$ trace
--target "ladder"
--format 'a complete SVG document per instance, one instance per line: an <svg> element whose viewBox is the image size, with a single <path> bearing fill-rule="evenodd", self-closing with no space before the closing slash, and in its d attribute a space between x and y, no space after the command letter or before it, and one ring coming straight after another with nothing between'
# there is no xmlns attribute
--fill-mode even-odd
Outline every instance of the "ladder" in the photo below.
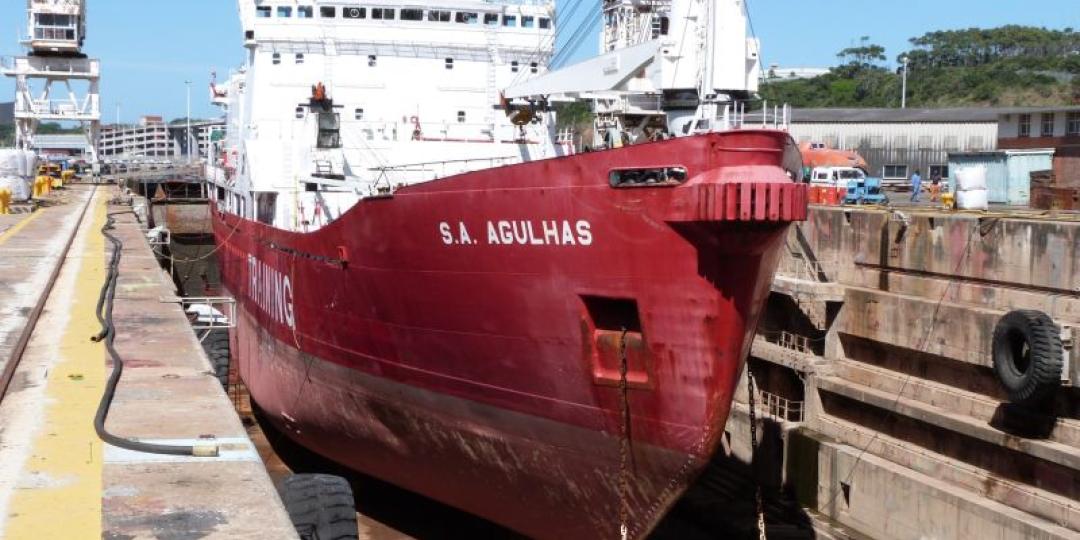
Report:
<svg viewBox="0 0 1080 540"><path fill-rule="evenodd" d="M492 137L495 138L495 109L492 107L499 102L497 87L497 70L500 63L499 56L497 27L489 26L485 25L485 35L489 60L487 68L487 107L488 114L485 121L491 125L492 133Z"/></svg>

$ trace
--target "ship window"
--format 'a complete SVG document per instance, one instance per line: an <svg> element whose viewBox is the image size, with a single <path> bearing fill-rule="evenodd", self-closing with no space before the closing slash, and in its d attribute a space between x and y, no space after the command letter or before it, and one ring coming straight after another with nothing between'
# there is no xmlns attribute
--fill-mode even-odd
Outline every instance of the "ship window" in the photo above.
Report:
<svg viewBox="0 0 1080 540"><path fill-rule="evenodd" d="M305 115L305 111L304 107L298 106L295 110L295 117L298 119L302 119Z"/></svg>
<svg viewBox="0 0 1080 540"><path fill-rule="evenodd" d="M512 61L511 64L511 71L515 73L519 71L519 62L517 61Z"/></svg>
<svg viewBox="0 0 1080 540"><path fill-rule="evenodd" d="M499 22L499 15L492 13L484 13L484 25L493 25L497 26Z"/></svg>
<svg viewBox="0 0 1080 540"><path fill-rule="evenodd" d="M455 16L455 20L457 23L468 24L476 24L478 21L478 14L475 12L457 12Z"/></svg>
<svg viewBox="0 0 1080 540"><path fill-rule="evenodd" d="M305 59L304 54L302 53L297 53L295 56L295 63L298 64L303 64Z"/></svg>
<svg viewBox="0 0 1080 540"><path fill-rule="evenodd" d="M364 113L364 109L362 108L356 108L354 112L354 116L355 120L363 120Z"/></svg>
<svg viewBox="0 0 1080 540"><path fill-rule="evenodd" d="M530 69L532 73L538 73L538 63L534 62L530 64Z"/></svg>
<svg viewBox="0 0 1080 540"><path fill-rule="evenodd" d="M276 205L277 193L256 193L257 221L271 225L273 224L276 212Z"/></svg>
<svg viewBox="0 0 1080 540"><path fill-rule="evenodd" d="M272 54L272 62L275 66L281 63L281 54L276 52Z"/></svg>
<svg viewBox="0 0 1080 540"><path fill-rule="evenodd" d="M929 168L929 174L932 180L936 175L943 179L949 178L949 169L948 165L931 165Z"/></svg>
<svg viewBox="0 0 1080 540"><path fill-rule="evenodd" d="M544 29L549 29L550 27L550 19L545 17L541 17L540 19L539 17L539 28Z"/></svg>
<svg viewBox="0 0 1080 540"><path fill-rule="evenodd" d="M377 57L374 55L369 55L368 58L368 65L371 67L375 67L377 64Z"/></svg>
<svg viewBox="0 0 1080 540"><path fill-rule="evenodd" d="M465 111L458 111L457 116L457 121L460 123L464 123L466 120L466 115Z"/></svg>
<svg viewBox="0 0 1080 540"><path fill-rule="evenodd" d="M522 16L521 25L524 28L531 28L535 27L535 18L532 16Z"/></svg>
<svg viewBox="0 0 1080 540"><path fill-rule="evenodd" d="M432 10L428 12L428 21L435 22L449 22L451 17L451 11L436 10Z"/></svg>
<svg viewBox="0 0 1080 540"><path fill-rule="evenodd" d="M297 6L297 18L313 18L313 7L309 6Z"/></svg>
<svg viewBox="0 0 1080 540"><path fill-rule="evenodd" d="M277 9L277 17L282 18L288 18L292 17L292 6L279 6Z"/></svg>
<svg viewBox="0 0 1080 540"><path fill-rule="evenodd" d="M272 11L271 7L267 6L258 6L256 9L256 14L257 18L267 18L271 17Z"/></svg>
<svg viewBox="0 0 1080 540"><path fill-rule="evenodd" d="M395 20L395 10L392 8L372 8L371 13L371 18L378 20Z"/></svg>
<svg viewBox="0 0 1080 540"><path fill-rule="evenodd" d="M517 16L503 16L503 27L516 27L517 23Z"/></svg>
<svg viewBox="0 0 1080 540"><path fill-rule="evenodd" d="M454 59L452 58L446 58L445 61L445 68L449 70L449 69L453 69L454 65Z"/></svg>
<svg viewBox="0 0 1080 540"><path fill-rule="evenodd" d="M401 9L400 14L400 20L417 21L423 21L423 10L419 9Z"/></svg>
<svg viewBox="0 0 1080 540"><path fill-rule="evenodd" d="M351 7L343 9L342 14L343 18L352 19L362 19L366 18L366 8L360 7Z"/></svg>
<svg viewBox="0 0 1080 540"><path fill-rule="evenodd" d="M321 6L320 9L320 16L323 18L336 18L336 7L330 6Z"/></svg>
<svg viewBox="0 0 1080 540"><path fill-rule="evenodd" d="M341 147L340 130L340 118L337 113L323 112L318 115L319 132L318 133L317 147L320 149L332 149Z"/></svg>

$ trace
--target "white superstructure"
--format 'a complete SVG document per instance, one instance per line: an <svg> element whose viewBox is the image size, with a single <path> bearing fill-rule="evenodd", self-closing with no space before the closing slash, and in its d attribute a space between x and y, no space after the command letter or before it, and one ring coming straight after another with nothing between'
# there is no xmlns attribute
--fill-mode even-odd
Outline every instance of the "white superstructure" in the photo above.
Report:
<svg viewBox="0 0 1080 540"><path fill-rule="evenodd" d="M220 144L213 171L226 195L226 207L285 229L311 230L337 217L360 198L388 192L396 186L491 166L554 156L560 151L551 142L552 117L548 112L523 125L515 125L501 109L498 89L544 72L554 41L553 4L540 2L434 2L423 4L388 1L371 3L285 0L260 2L241 0L239 6L248 59L244 68L231 76L227 84L213 86L214 101L228 108L227 136Z"/></svg>
<svg viewBox="0 0 1080 540"><path fill-rule="evenodd" d="M602 56L548 74L555 38L554 3L547 0L488 1L438 0L421 4L397 0L238 0L247 62L223 84L211 84L212 100L228 109L227 136L216 144L209 170L221 208L286 230L310 231L331 222L362 198L388 195L401 186L470 171L565 155L574 149L556 134L552 99L586 99L594 102L601 148L642 140L642 130L672 136L695 133L732 125L727 118L738 110L732 105L758 89L757 41L747 36L743 0L606 0L602 7L606 25L601 40Z"/></svg>
<svg viewBox="0 0 1080 540"><path fill-rule="evenodd" d="M2 73L16 80L15 119L17 148L30 151L34 146L33 140L38 126L41 122L74 122L82 125L89 146L92 150L91 161L97 163L96 151L100 128L100 64L98 60L87 58L82 49L86 33L86 6L84 0L27 0L27 36L21 41L30 53L25 56L2 59Z"/></svg>

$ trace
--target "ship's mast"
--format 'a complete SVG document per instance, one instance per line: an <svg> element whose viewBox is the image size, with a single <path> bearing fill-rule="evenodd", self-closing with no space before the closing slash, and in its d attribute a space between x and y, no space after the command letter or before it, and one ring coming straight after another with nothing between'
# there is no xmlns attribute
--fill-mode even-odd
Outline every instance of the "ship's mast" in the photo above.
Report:
<svg viewBox="0 0 1080 540"><path fill-rule="evenodd" d="M82 50L86 35L86 0L27 0L27 36L21 41L29 53L25 56L3 59L3 74L16 79L16 95L14 112L16 127L16 147L32 151L38 126L42 121L77 122L82 126L90 149L90 162L95 165L98 161L98 143L100 131L100 64L98 60L88 58ZM83 96L71 83L85 82L87 88Z"/></svg>

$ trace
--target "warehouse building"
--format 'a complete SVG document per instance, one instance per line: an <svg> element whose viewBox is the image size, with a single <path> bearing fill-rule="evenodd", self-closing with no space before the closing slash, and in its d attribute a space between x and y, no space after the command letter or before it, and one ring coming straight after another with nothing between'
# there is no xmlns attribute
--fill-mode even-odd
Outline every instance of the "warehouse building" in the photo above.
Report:
<svg viewBox="0 0 1080 540"><path fill-rule="evenodd" d="M846 108L811 109L794 109L789 132L797 142L821 142L832 148L856 151L867 160L870 175L882 177L887 185L904 185L917 169L925 179L939 173L942 178L949 178L948 156L950 152L982 152L995 150L997 146L999 109L979 108L900 109Z"/></svg>

